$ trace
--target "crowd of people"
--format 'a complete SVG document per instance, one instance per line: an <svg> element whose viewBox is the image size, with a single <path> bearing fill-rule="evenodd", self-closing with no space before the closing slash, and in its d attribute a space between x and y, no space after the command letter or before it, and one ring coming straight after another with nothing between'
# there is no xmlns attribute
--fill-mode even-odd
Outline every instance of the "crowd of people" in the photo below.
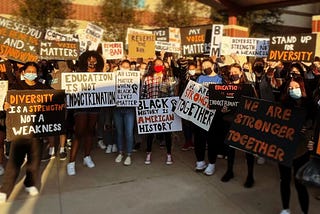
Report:
<svg viewBox="0 0 320 214"><path fill-rule="evenodd" d="M49 61L29 62L22 64L1 57L6 66L6 72L1 73L1 80L9 80L9 90L61 89L61 72L114 72L118 70L130 70L138 72L141 78L140 99L147 99L176 96L181 96L190 79L207 87L211 84L248 84L251 88L248 93L242 95L275 102L290 107L295 106L304 110L306 116L299 138L299 146L291 168L279 163L280 181L280 190L282 202L282 214L290 213L290 184L292 177L292 170L295 174L301 166L308 162L315 139L315 133L320 131L315 129L318 119L313 115L318 115L320 87L319 81L320 75L320 60L317 56L310 65L299 62L269 62L262 58L248 59L242 64L236 55L230 56L232 63L227 63L224 57L192 58L175 58L163 52L153 59L143 61L139 59L105 60L97 51L87 51L80 56L78 61ZM0 191L0 202L5 202L12 191L26 155L27 159L27 169L24 184L29 195L37 195L36 179L38 174L41 161L59 153L60 160L65 160L67 156L67 145L71 148L68 157L67 174L71 176L76 175L76 161L79 148L83 145L83 164L89 168L95 167L94 157L90 154L95 142L107 153L118 153L115 162L130 166L134 160L132 156L133 151L140 148L145 142L146 146L145 164L149 166L152 162L152 144L156 141L166 148L166 157L165 164L170 165L174 163L174 154L172 154L172 132L141 135L137 135L135 107L108 107L68 109L65 116L67 129L66 133L60 136L52 136L40 138L24 138L6 143L5 112L11 107L5 102L4 111L0 112L0 175L4 175ZM227 158L227 169L220 181L227 182L234 178L233 166L235 161L235 149L223 143L236 112L223 108L217 111L208 132L187 120L182 119L184 143L181 149L185 151L194 149L195 159L195 170L209 176L214 175L217 158ZM262 164L263 158L245 152L247 167L247 176L243 187L250 188L254 186L254 167L256 158ZM308 213L309 201L307 188L294 177L295 184L302 213ZM6 152L9 157L7 162L3 156Z"/></svg>

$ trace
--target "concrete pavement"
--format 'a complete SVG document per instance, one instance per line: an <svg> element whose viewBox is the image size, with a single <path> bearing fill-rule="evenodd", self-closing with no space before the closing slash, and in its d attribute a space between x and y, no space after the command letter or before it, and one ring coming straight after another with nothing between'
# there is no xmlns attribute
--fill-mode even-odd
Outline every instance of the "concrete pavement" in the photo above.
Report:
<svg viewBox="0 0 320 214"><path fill-rule="evenodd" d="M216 166L216 173L212 176L206 176L202 173L194 172L195 156L193 151L184 152L180 150L183 142L176 137L173 144L173 152L174 164L170 166L165 165L165 149L160 149L158 145L154 143L151 165L144 165L145 151L145 145L142 145L142 149L132 155L133 164L129 166L115 163L116 154L106 154L98 148L93 149L92 157L97 167L91 169L83 166L80 151L76 165L77 176L66 176L66 167L67 161L61 161L57 158L41 164L42 169L40 189L40 194L35 197L29 197L23 188L23 173L21 173L17 184L7 203L0 205L0 214L94 214L98 213L119 214L140 214L144 213L161 214L210 214L278 214L281 209L281 203L279 189L279 175L277 165L272 162L255 166L255 184L253 188L247 189L243 187L246 176L245 158L242 152L237 152L234 170L236 177L227 183L222 183L220 179L226 170L226 160L218 159ZM320 201L314 200L314 195L320 194L320 189L310 188L310 214L320 214ZM291 210L293 214L301 213L297 199L296 191L292 185Z"/></svg>

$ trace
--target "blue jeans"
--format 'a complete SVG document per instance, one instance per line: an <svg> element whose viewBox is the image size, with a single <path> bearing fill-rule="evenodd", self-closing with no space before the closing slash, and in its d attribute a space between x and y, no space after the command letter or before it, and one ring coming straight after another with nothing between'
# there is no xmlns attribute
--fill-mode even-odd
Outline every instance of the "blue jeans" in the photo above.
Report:
<svg viewBox="0 0 320 214"><path fill-rule="evenodd" d="M116 107L114 110L114 116L113 114L116 136L116 141L118 148L119 152L123 152L123 143L124 141L123 136L125 136L126 143L127 153L129 156L132 152L132 150L134 142L134 133L135 113L135 108L133 107Z"/></svg>

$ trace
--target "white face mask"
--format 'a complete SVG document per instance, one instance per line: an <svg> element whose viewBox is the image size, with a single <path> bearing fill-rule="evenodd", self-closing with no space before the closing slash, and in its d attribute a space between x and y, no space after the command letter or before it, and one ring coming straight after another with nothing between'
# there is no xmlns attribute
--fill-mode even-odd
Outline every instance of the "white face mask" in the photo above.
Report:
<svg viewBox="0 0 320 214"><path fill-rule="evenodd" d="M290 89L289 91L289 95L294 99L298 99L302 97L302 93L300 88L296 88L294 89Z"/></svg>
<svg viewBox="0 0 320 214"><path fill-rule="evenodd" d="M27 79L31 81L35 80L37 78L37 74L35 73L25 73L24 76L25 79Z"/></svg>
<svg viewBox="0 0 320 214"><path fill-rule="evenodd" d="M188 70L188 73L193 76L194 74L195 76L196 71L194 70Z"/></svg>

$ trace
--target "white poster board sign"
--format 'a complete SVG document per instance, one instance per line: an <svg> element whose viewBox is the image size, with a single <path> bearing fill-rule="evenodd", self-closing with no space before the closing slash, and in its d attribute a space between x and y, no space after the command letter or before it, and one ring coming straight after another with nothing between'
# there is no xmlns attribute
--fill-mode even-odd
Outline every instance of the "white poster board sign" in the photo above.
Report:
<svg viewBox="0 0 320 214"><path fill-rule="evenodd" d="M0 80L0 111L3 111L4 110L3 107L6 96L8 89L8 81L6 81L2 80L1 82Z"/></svg>
<svg viewBox="0 0 320 214"><path fill-rule="evenodd" d="M182 127L181 118L172 111L178 101L180 97L164 97L166 98L147 99L143 99L139 101L139 105L136 109L136 115L138 134L159 133L168 132L181 131Z"/></svg>
<svg viewBox="0 0 320 214"><path fill-rule="evenodd" d="M209 89L201 84L197 83L193 81L189 81L187 86L184 91L179 101L174 112L182 118L192 122L196 125L207 131L209 130L215 114L215 109L209 109L209 98L207 94Z"/></svg>
<svg viewBox="0 0 320 214"><path fill-rule="evenodd" d="M103 57L108 60L117 59L122 59L124 54L123 49L123 42L103 42L102 45L102 49Z"/></svg>
<svg viewBox="0 0 320 214"><path fill-rule="evenodd" d="M122 107L131 107L138 106L139 102L140 88L140 72L138 71L132 71L118 70L117 72L116 85L116 105Z"/></svg>
<svg viewBox="0 0 320 214"><path fill-rule="evenodd" d="M79 72L75 73L62 73L62 78L61 87L65 90L66 96L66 103L68 109L86 108L100 107L111 106L115 106L115 74L112 72Z"/></svg>

